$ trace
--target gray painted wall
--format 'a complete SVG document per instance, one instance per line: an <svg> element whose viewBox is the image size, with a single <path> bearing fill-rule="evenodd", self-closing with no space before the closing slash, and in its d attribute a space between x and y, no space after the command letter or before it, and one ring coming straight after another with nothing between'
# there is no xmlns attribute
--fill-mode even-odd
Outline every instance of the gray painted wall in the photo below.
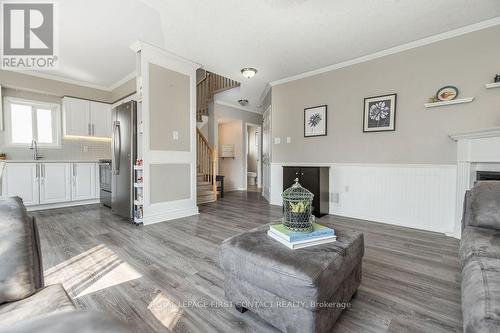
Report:
<svg viewBox="0 0 500 333"><path fill-rule="evenodd" d="M189 76L176 72L154 64L149 64L150 123L149 133L150 135L150 149L164 151L190 151L190 80ZM173 140L173 130L178 132L178 140Z"/></svg>
<svg viewBox="0 0 500 333"><path fill-rule="evenodd" d="M112 103L119 101L119 100L136 92L137 89L136 78L133 78L122 84L111 91L111 95L110 98Z"/></svg>
<svg viewBox="0 0 500 333"><path fill-rule="evenodd" d="M177 200L188 199L191 197L190 185L191 183L190 164L150 164L150 170L151 180L155 180L150 182L150 200L152 204Z"/></svg>
<svg viewBox="0 0 500 333"><path fill-rule="evenodd" d="M281 144L273 146L273 162L405 163L451 164L456 162L456 143L449 139L448 134L458 132L496 126L500 126L500 89L485 89L485 83L492 82L494 75L500 71L500 26L497 26L374 60L273 87L272 92L272 137L281 137ZM392 93L397 93L396 132L363 133L363 98ZM328 104L328 137L303 138L303 108L322 104ZM459 97L476 97L472 103L426 109L423 104L441 87L452 84L460 89ZM292 138L292 144L285 144L288 136Z"/></svg>

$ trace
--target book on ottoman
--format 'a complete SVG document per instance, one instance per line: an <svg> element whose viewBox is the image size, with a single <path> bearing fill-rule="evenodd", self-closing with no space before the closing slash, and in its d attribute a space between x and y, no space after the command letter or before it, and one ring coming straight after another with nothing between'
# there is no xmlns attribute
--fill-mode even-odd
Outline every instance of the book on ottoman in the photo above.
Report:
<svg viewBox="0 0 500 333"><path fill-rule="evenodd" d="M296 249L328 243L335 241L336 239L335 231L333 229L314 223L313 226L313 231L308 233L290 231L281 224L271 225L267 234L272 238L278 241L291 249Z"/></svg>

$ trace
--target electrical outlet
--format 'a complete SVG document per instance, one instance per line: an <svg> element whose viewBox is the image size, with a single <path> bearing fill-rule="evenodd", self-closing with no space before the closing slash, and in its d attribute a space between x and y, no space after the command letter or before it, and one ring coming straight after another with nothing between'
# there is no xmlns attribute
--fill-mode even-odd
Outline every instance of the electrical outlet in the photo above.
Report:
<svg viewBox="0 0 500 333"><path fill-rule="evenodd" d="M286 140L287 144L290 144L292 140L291 141L291 137L287 137Z"/></svg>
<svg viewBox="0 0 500 333"><path fill-rule="evenodd" d="M276 145L281 144L281 138L280 137L276 137L274 140L274 142Z"/></svg>
<svg viewBox="0 0 500 333"><path fill-rule="evenodd" d="M89 147L86 145L84 145L83 148L83 152L88 152L89 151Z"/></svg>
<svg viewBox="0 0 500 333"><path fill-rule="evenodd" d="M178 141L179 139L179 132L177 131L173 131L173 140Z"/></svg>

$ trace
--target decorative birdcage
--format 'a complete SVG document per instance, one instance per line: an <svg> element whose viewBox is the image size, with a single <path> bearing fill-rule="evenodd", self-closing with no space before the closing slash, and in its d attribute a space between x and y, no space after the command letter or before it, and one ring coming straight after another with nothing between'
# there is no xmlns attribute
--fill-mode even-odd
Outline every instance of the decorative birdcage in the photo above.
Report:
<svg viewBox="0 0 500 333"><path fill-rule="evenodd" d="M308 190L300 185L298 179L295 179L295 183L289 188L282 193L284 211L283 224L288 230L298 232L308 232L312 231L313 216L311 215L312 207L313 194Z"/></svg>

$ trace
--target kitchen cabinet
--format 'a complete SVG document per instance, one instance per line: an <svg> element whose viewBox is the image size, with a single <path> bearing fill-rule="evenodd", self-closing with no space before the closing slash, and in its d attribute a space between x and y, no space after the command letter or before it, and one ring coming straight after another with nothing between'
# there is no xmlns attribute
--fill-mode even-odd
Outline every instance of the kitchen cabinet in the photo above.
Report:
<svg viewBox="0 0 500 333"><path fill-rule="evenodd" d="M18 196L22 198L25 206L35 205L39 204L39 163L7 163L3 174L2 195L5 197Z"/></svg>
<svg viewBox="0 0 500 333"><path fill-rule="evenodd" d="M71 202L91 200L99 199L97 171L97 163L90 162L7 162L2 179L2 197L17 196L22 198L25 206L39 206L51 204L51 205L64 204L71 207Z"/></svg>
<svg viewBox="0 0 500 333"><path fill-rule="evenodd" d="M112 126L111 115L111 105L104 103L90 102L90 108L91 130L92 136L99 137L111 137Z"/></svg>
<svg viewBox="0 0 500 333"><path fill-rule="evenodd" d="M39 170L40 194L40 204L47 204L71 201L71 163L39 163Z"/></svg>
<svg viewBox="0 0 500 333"><path fill-rule="evenodd" d="M96 164L92 163L73 163L72 172L72 200L87 200L94 199L98 197L97 192L96 183Z"/></svg>
<svg viewBox="0 0 500 333"><path fill-rule="evenodd" d="M295 179L299 179L300 184L314 195L312 205L313 210L312 212L316 217L320 217L329 213L329 167L312 167L290 166L283 166L283 190L287 189L295 183Z"/></svg>
<svg viewBox="0 0 500 333"><path fill-rule="evenodd" d="M100 137L111 137L111 105L109 104L85 100L69 97L64 97L62 101L64 120L64 135L75 136Z"/></svg>

